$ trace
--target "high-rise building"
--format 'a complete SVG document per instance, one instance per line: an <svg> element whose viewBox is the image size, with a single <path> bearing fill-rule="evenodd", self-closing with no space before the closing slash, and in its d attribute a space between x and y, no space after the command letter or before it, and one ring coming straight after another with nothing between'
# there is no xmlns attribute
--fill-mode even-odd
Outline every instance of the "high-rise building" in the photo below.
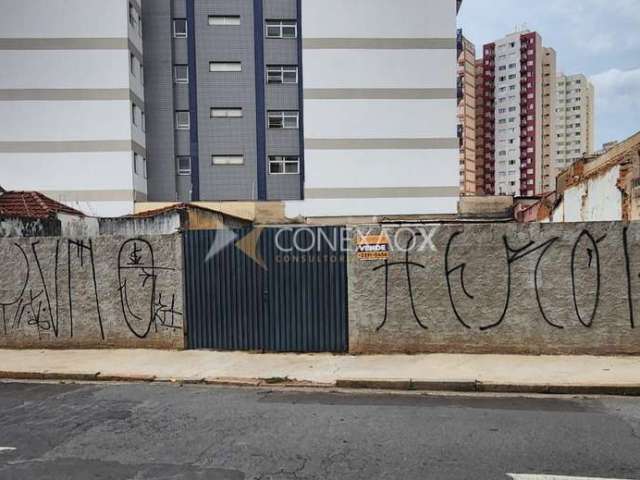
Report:
<svg viewBox="0 0 640 480"><path fill-rule="evenodd" d="M144 36L146 57L149 158L149 199L154 200L289 200L286 211L293 216L320 216L455 213L459 193L458 146L456 135L456 16L457 0L396 0L391 9L388 0L156 0L144 2Z"/></svg>
<svg viewBox="0 0 640 480"><path fill-rule="evenodd" d="M583 74L567 75L560 74L557 78L556 131L557 148L556 152L556 169L558 173L586 154L588 155L594 153L594 87Z"/></svg>
<svg viewBox="0 0 640 480"><path fill-rule="evenodd" d="M264 1L244 0L154 0L144 2L143 11L147 82L149 161L149 199L156 201L228 200L284 200L301 199L304 167L302 146L303 140L300 14L297 0Z"/></svg>
<svg viewBox="0 0 640 480"><path fill-rule="evenodd" d="M38 190L55 199L93 214L106 216L132 213L134 201L146 199L145 94L143 84L143 51L141 33L141 8L139 0L32 0L26 1L0 0L0 127L0 183L10 190Z"/></svg>
<svg viewBox="0 0 640 480"><path fill-rule="evenodd" d="M484 64L484 59L476 59L475 65L476 91L476 116L475 120L476 142L476 194L481 195L490 194L491 190L487 187L494 185L493 165L490 161L491 157L486 156L487 152L493 150L493 141L491 136L486 137L485 126L488 123L492 123L491 115L486 116L487 111L493 111L493 107L492 100L487 101L487 93L490 99L493 98L493 87L487 92L485 87ZM490 83L490 85L494 85L493 80L487 79ZM488 143L489 149L485 148Z"/></svg>
<svg viewBox="0 0 640 480"><path fill-rule="evenodd" d="M549 48L543 48L543 65L542 88L543 95L542 104L542 154L542 193L555 191L555 180L558 173L556 162L556 112L557 92L555 78L556 78L557 62L555 49Z"/></svg>
<svg viewBox="0 0 640 480"><path fill-rule="evenodd" d="M476 157L476 71L475 46L458 30L458 136L460 143L460 195L474 195L478 193L476 177L477 173Z"/></svg>
<svg viewBox="0 0 640 480"><path fill-rule="evenodd" d="M493 43L485 45L483 53L484 149L485 193L499 195L531 196L542 192L543 158L543 98L544 94L543 75L545 56L541 38L537 33L525 31L511 34Z"/></svg>
<svg viewBox="0 0 640 480"><path fill-rule="evenodd" d="M56 199L98 215L114 215L132 212L134 200L171 201L213 200L286 201L287 216L318 217L435 214L455 214L459 195L459 149L456 131L456 18L459 0L383 0L0 0L0 23L0 182L8 189L40 190Z"/></svg>

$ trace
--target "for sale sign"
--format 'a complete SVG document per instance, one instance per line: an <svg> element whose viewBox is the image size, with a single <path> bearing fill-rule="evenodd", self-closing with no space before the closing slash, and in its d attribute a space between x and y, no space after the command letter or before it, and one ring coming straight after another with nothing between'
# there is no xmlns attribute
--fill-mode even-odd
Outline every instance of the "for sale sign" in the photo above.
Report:
<svg viewBox="0 0 640 480"><path fill-rule="evenodd" d="M360 260L369 261L374 261L387 260L390 255L390 241L386 234L382 234L380 235L373 235L359 236L358 238L356 250L357 255Z"/></svg>

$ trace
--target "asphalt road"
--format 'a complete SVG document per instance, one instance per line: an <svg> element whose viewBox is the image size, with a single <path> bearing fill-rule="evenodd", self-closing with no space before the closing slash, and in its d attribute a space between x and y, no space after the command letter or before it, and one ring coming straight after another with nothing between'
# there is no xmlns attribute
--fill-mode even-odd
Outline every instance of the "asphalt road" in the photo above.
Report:
<svg viewBox="0 0 640 480"><path fill-rule="evenodd" d="M339 479L447 480L451 479L506 480L509 474L550 474L580 477L640 479L640 398L534 398L330 393L317 391L300 392L169 385L79 385L0 383L0 479L123 479L142 480Z"/></svg>

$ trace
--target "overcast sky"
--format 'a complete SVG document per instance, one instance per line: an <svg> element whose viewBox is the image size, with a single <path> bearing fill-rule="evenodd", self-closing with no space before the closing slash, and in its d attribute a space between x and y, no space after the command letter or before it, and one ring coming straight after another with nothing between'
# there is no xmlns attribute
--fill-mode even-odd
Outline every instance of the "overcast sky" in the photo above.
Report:
<svg viewBox="0 0 640 480"><path fill-rule="evenodd" d="M640 130L640 0L536 0L530 3L519 0L464 0L458 21L466 36L476 44L477 56L481 55L482 45L500 38L525 24L528 29L537 31L542 37L544 45L555 49L558 56L558 71L569 74L582 73L591 78L596 90L596 148L606 141L624 139Z"/></svg>

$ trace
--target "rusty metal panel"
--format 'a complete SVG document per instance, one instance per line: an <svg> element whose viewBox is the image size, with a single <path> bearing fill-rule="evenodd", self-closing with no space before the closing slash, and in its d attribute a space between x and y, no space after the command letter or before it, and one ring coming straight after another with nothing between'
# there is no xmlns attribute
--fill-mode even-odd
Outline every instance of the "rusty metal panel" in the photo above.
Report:
<svg viewBox="0 0 640 480"><path fill-rule="evenodd" d="M275 352L346 352L348 347L347 307L346 253L339 243L343 237L343 227L299 227L185 232L185 264L188 341L189 348L206 348L226 350L251 350Z"/></svg>

